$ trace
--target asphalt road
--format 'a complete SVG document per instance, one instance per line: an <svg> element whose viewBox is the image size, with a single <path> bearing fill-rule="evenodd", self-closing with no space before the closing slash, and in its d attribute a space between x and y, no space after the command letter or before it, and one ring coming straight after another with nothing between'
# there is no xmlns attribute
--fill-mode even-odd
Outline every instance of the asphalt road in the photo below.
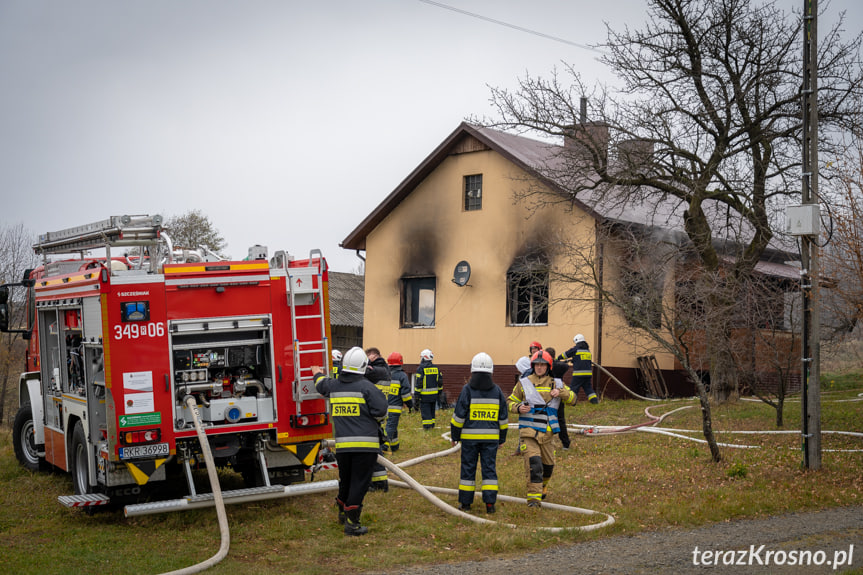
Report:
<svg viewBox="0 0 863 575"><path fill-rule="evenodd" d="M826 573L841 573L851 570L863 572L863 506L851 506L815 512L795 513L760 519L738 520L688 530L678 529L647 532L632 536L620 536L552 548L537 553L511 558L490 557L484 561L438 564L398 571L411 575L492 575L534 573L541 575L599 574L606 575L672 574L803 575Z"/></svg>

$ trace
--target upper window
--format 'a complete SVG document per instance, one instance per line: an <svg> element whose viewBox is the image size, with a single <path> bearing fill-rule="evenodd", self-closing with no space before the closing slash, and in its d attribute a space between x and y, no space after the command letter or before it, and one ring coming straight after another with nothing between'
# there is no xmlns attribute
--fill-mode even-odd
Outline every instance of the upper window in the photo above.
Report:
<svg viewBox="0 0 863 575"><path fill-rule="evenodd" d="M482 174L464 176L464 207L465 211L472 211L482 209Z"/></svg>
<svg viewBox="0 0 863 575"><path fill-rule="evenodd" d="M507 272L508 314L508 321L510 325L523 325L548 324L549 278L548 270L535 268L529 269L518 269L514 267Z"/></svg>
<svg viewBox="0 0 863 575"><path fill-rule="evenodd" d="M435 323L435 303L436 277L402 278L401 311L401 327L433 327Z"/></svg>

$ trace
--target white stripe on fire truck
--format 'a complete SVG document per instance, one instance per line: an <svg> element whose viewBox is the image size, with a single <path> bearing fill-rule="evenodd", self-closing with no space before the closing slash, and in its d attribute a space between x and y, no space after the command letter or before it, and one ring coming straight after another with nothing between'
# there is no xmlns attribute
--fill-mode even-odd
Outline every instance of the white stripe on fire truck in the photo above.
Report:
<svg viewBox="0 0 863 575"><path fill-rule="evenodd" d="M269 281L269 274L256 275L225 277L208 277L180 279L167 279L165 283L170 286L183 285L199 285L201 284L208 285L236 283L245 283L255 281Z"/></svg>
<svg viewBox="0 0 863 575"><path fill-rule="evenodd" d="M81 297L91 295L93 291L98 292L99 286L96 284L82 286L80 285L64 289L38 288L37 295L37 299L41 297L49 297L54 298L59 295L79 294Z"/></svg>

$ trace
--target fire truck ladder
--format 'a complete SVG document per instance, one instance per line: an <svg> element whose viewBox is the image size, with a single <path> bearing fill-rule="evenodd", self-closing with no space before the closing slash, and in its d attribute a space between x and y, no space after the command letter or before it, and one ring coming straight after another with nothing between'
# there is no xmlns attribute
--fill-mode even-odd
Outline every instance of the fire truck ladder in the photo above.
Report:
<svg viewBox="0 0 863 575"><path fill-rule="evenodd" d="M107 260L110 260L110 247L132 247L159 244L163 220L161 215L124 215L122 216L113 216L107 219L84 225L53 232L41 234L33 247L34 251L46 258L50 254L65 254L105 248Z"/></svg>
<svg viewBox="0 0 863 575"><path fill-rule="evenodd" d="M321 366L328 366L329 342L326 334L325 313L323 293L323 275L325 263L321 251L317 249L312 249L309 258L309 267L291 267L286 264L289 303L291 311L291 324L293 337L294 369L294 395L297 407L297 416L301 415L301 401L323 397L315 391L310 362L303 362L303 356L316 355L320 358L315 363ZM301 341L298 336L298 326L308 326L316 321L319 325L321 339ZM298 306L315 305L314 311L305 315L297 315ZM303 368L304 363L309 366Z"/></svg>

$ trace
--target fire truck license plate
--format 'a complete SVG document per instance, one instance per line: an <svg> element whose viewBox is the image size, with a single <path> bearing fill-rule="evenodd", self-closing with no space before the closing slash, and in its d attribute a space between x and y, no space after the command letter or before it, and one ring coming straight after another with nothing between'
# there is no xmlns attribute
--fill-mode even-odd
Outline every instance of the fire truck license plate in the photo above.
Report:
<svg viewBox="0 0 863 575"><path fill-rule="evenodd" d="M169 455L169 443L160 443L158 444L145 445L128 447L121 447L119 450L120 459L131 459L152 457Z"/></svg>

